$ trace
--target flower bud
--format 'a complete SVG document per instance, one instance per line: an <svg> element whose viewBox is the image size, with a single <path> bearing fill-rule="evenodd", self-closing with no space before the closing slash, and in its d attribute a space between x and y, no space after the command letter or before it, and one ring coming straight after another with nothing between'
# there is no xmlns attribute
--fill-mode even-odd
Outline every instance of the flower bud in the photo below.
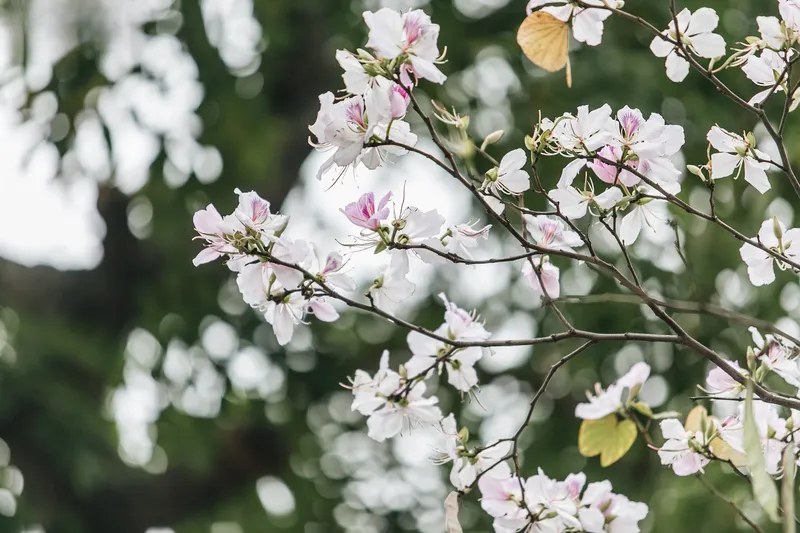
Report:
<svg viewBox="0 0 800 533"><path fill-rule="evenodd" d="M498 177L498 169L499 168L495 167L486 172L485 175L486 180L491 181L496 181Z"/></svg>
<svg viewBox="0 0 800 533"><path fill-rule="evenodd" d="M524 145L527 150L532 151L533 151L536 146L534 143L534 139L533 137L528 135L529 136L525 136L524 141Z"/></svg>
<svg viewBox="0 0 800 533"><path fill-rule="evenodd" d="M458 440L463 443L466 443L469 439L469 432L467 428L466 427L462 427L458 432Z"/></svg>
<svg viewBox="0 0 800 533"><path fill-rule="evenodd" d="M746 139L748 144L751 148L756 146L756 140L753 133L749 131L746 135Z"/></svg>
<svg viewBox="0 0 800 533"><path fill-rule="evenodd" d="M752 348L748 346L746 354L746 360L749 371L750 370L751 374L755 372L756 358L756 354Z"/></svg>
<svg viewBox="0 0 800 533"><path fill-rule="evenodd" d="M375 59L370 53L363 49L359 48L358 50L357 48L357 56L361 59L365 61L375 61Z"/></svg>
<svg viewBox="0 0 800 533"><path fill-rule="evenodd" d="M481 151L485 151L488 146L497 143L502 138L505 132L502 130L496 130L485 137L484 141L481 145Z"/></svg>
<svg viewBox="0 0 800 533"><path fill-rule="evenodd" d="M698 166L692 165L687 165L686 167L687 169L690 173L699 177L702 179L706 179L702 171Z"/></svg>
<svg viewBox="0 0 800 533"><path fill-rule="evenodd" d="M776 238L781 242L783 234L782 230L781 225L776 216L773 216L773 231Z"/></svg>

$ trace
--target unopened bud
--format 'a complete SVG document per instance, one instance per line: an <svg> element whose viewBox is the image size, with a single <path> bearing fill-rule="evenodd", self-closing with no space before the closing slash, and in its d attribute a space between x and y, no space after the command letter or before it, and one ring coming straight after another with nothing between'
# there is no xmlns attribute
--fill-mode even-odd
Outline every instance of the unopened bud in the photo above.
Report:
<svg viewBox="0 0 800 533"><path fill-rule="evenodd" d="M751 373L755 373L756 358L756 354L752 348L748 346L746 354L746 360L748 368Z"/></svg>
<svg viewBox="0 0 800 533"><path fill-rule="evenodd" d="M481 146L481 151L485 151L487 147L498 142L503 136L505 132L502 130L496 130L485 137L485 138Z"/></svg>
<svg viewBox="0 0 800 533"><path fill-rule="evenodd" d="M532 136L525 136L524 141L524 145L527 150L532 151L533 151L535 147L534 140Z"/></svg>
<svg viewBox="0 0 800 533"><path fill-rule="evenodd" d="M357 56L361 59L367 61L374 61L375 59L370 53L363 49L359 48L358 50L357 48Z"/></svg>
<svg viewBox="0 0 800 533"><path fill-rule="evenodd" d="M498 169L499 168L495 167L486 172L485 174L485 178L489 181L496 181L498 177Z"/></svg>
<svg viewBox="0 0 800 533"><path fill-rule="evenodd" d="M458 432L458 440L463 443L464 443L468 442L469 438L469 432L467 428L466 427L462 427Z"/></svg>
<svg viewBox="0 0 800 533"><path fill-rule="evenodd" d="M756 140L753 133L752 132L748 132L746 136L746 138L747 142L750 147L755 147L756 145Z"/></svg>
<svg viewBox="0 0 800 533"><path fill-rule="evenodd" d="M776 238L780 241L782 240L783 233L780 222L779 221L776 216L773 216L772 223L773 221L773 231Z"/></svg>
<svg viewBox="0 0 800 533"><path fill-rule="evenodd" d="M687 165L686 167L687 169L690 173L699 177L702 179L706 179L702 171L698 166L692 165Z"/></svg>

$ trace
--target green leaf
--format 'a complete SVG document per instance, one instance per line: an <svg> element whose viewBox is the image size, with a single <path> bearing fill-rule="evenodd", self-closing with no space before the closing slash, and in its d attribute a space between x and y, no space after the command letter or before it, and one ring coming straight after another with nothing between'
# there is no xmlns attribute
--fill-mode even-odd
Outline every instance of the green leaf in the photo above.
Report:
<svg viewBox="0 0 800 533"><path fill-rule="evenodd" d="M795 512L794 484L795 476L795 467L794 446L788 445L784 448L783 459L783 467L782 492L781 496L784 520L783 527L784 533L796 533L796 523L794 518Z"/></svg>
<svg viewBox="0 0 800 533"><path fill-rule="evenodd" d="M666 412L656 413L651 417L654 420L659 420L673 418L679 418L681 415L681 413L674 411L664 411Z"/></svg>
<svg viewBox="0 0 800 533"><path fill-rule="evenodd" d="M601 466L606 467L614 463L623 457L635 442L637 434L636 425L630 420L619 420L615 414L611 414L599 420L584 420L580 426L578 439L579 451L584 457L592 457L600 455Z"/></svg>
<svg viewBox="0 0 800 533"><path fill-rule="evenodd" d="M644 416L651 419L654 418L654 414L651 409L646 403L639 401L631 403L631 408L632 408Z"/></svg>
<svg viewBox="0 0 800 533"><path fill-rule="evenodd" d="M744 446L746 454L747 466L749 471L755 498L773 522L779 523L778 507L779 495L774 482L767 472L759 434L753 412L753 388L752 381L748 380L745 407L744 434Z"/></svg>

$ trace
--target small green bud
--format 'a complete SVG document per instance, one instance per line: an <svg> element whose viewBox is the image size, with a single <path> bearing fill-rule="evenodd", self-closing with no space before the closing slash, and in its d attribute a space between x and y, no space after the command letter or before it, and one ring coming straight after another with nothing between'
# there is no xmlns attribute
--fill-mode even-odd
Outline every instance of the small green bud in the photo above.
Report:
<svg viewBox="0 0 800 533"><path fill-rule="evenodd" d="M536 148L533 137L528 135L529 136L525 136L524 141L524 145L527 150L532 151Z"/></svg>
<svg viewBox="0 0 800 533"><path fill-rule="evenodd" d="M468 442L469 438L469 432L467 428L466 427L462 427L458 432L457 437L458 435L458 440L463 443L464 443Z"/></svg>
<svg viewBox="0 0 800 533"><path fill-rule="evenodd" d="M776 216L773 216L772 223L773 221L773 231L775 236L779 241L782 240L783 233L780 222L779 221Z"/></svg>
<svg viewBox="0 0 800 533"><path fill-rule="evenodd" d="M706 179L702 171L698 166L692 165L687 165L686 167L687 169L690 173L699 177L702 179Z"/></svg>
<svg viewBox="0 0 800 533"><path fill-rule="evenodd" d="M498 169L499 168L495 167L486 172L485 174L485 178L489 181L493 182L497 180L498 176Z"/></svg>

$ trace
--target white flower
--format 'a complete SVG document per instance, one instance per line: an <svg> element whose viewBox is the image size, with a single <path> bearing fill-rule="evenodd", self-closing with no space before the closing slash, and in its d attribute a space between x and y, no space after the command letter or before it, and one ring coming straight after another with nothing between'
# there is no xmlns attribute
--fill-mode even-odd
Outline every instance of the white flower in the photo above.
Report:
<svg viewBox="0 0 800 533"><path fill-rule="evenodd" d="M354 397L350 410L356 411L366 416L385 404L385 398L389 397L400 387L401 381L399 374L389 369L389 351L383 351L378 372L372 377L363 370L356 370L355 377L352 381L351 389Z"/></svg>
<svg viewBox="0 0 800 533"><path fill-rule="evenodd" d="M468 392L478 383L477 373L474 366L485 353L492 353L487 349L475 346L453 350L446 344L423 334L412 331L407 335L407 341L413 356L405 365L408 376L413 377L432 371L436 366L447 368L448 382L459 391ZM484 327L475 312L467 312L448 301L444 294L439 294L445 304L445 322L434 332L440 336L462 342L489 340L491 334ZM452 351L444 361L439 359Z"/></svg>
<svg viewBox="0 0 800 533"><path fill-rule="evenodd" d="M374 98L366 99L360 95L355 96L336 102L333 93L328 92L320 96L320 109L316 122L308 128L315 135L318 148L330 147L336 151L318 170L317 176L319 180L326 171L334 166L345 168L357 164L365 143L372 137L375 127L380 121L388 118L388 111L371 107L378 102Z"/></svg>
<svg viewBox="0 0 800 533"><path fill-rule="evenodd" d="M619 229L619 236L624 245L630 245L635 242L644 226L653 227L657 218L658 218L652 208L649 201L640 201L633 205L632 208L622 219Z"/></svg>
<svg viewBox="0 0 800 533"><path fill-rule="evenodd" d="M586 392L590 403L581 403L576 406L575 417L588 420L597 420L623 409L626 403L636 395L649 376L650 368L646 363L640 362L632 366L630 370L605 390L600 389L600 383L596 384L594 396ZM627 389L627 397L623 398L623 394Z"/></svg>
<svg viewBox="0 0 800 533"><path fill-rule="evenodd" d="M210 262L225 255L230 258L228 265L233 270L239 270L247 258L233 245L235 233L244 234L245 228L242 223L233 215L229 215L223 218L212 204L209 204L206 209L202 209L195 212L193 219L195 230L198 234L195 239L204 239L206 247L198 253L192 262L196 266Z"/></svg>
<svg viewBox="0 0 800 533"><path fill-rule="evenodd" d="M366 71L356 56L347 50L337 50L335 57L337 61L344 71L342 77L344 81L347 92L353 95L363 95L371 84L373 78Z"/></svg>
<svg viewBox="0 0 800 533"><path fill-rule="evenodd" d="M395 436L403 431L422 425L433 425L441 419L441 413L437 404L439 399L434 396L424 398L425 384L420 382L415 384L404 398L387 398L383 406L372 412L367 420L368 432L369 437L379 442Z"/></svg>
<svg viewBox="0 0 800 533"><path fill-rule="evenodd" d="M518 195L526 191L530 188L530 179L528 173L522 169L525 165L527 161L527 156L524 150L520 149L515 149L504 156L501 161L499 167L487 173L483 188L488 191L497 195L505 194Z"/></svg>
<svg viewBox="0 0 800 533"><path fill-rule="evenodd" d="M545 290L547 296L552 299L560 297L560 283L559 285L560 272L559 268L553 265L543 257L539 262L538 269L533 266L533 259L524 260L521 273L533 291L536 296L545 296Z"/></svg>
<svg viewBox="0 0 800 533"><path fill-rule="evenodd" d="M416 144L417 138L410 130L410 126L394 116L393 96L396 84L384 78L377 78L377 82L369 87L363 95L356 95L336 102L333 94L329 92L320 96L320 109L315 123L308 128L316 139L315 148L335 150L333 154L320 168L317 174L318 180L328 170L334 166L344 170L351 166L355 169L360 163L373 171L390 155L403 155L407 150L397 146L385 146L365 148L365 144L374 140L382 141L390 140L409 146Z"/></svg>
<svg viewBox="0 0 800 533"><path fill-rule="evenodd" d="M542 215L535 216L525 214L523 218L524 227L535 243L544 248L555 250L572 251L576 248L582 246L583 242L577 233L566 227L565 223L559 219Z"/></svg>
<svg viewBox="0 0 800 533"><path fill-rule="evenodd" d="M487 225L479 229L473 227L477 225L477 221L473 223L453 225L447 228L443 236L439 239L434 239L433 244L445 251L455 254L463 258L472 259L471 251L479 246L481 240L487 240L489 231L492 226Z"/></svg>
<svg viewBox="0 0 800 533"><path fill-rule="evenodd" d="M739 383L720 367L716 366L709 371L706 380L707 392L713 395L725 398L728 397L742 397L744 390L744 386ZM744 369L740 368L737 360L731 363L725 362L729 367L745 377L750 374Z"/></svg>
<svg viewBox="0 0 800 533"><path fill-rule="evenodd" d="M800 389L800 363L790 347L786 345L774 336L769 334L764 338L754 326L749 328L754 344L758 350L759 358L767 368L777 374L789 384Z"/></svg>
<svg viewBox="0 0 800 533"><path fill-rule="evenodd" d="M677 125L667 125L662 116L653 112L646 121L640 111L626 106L617 113L620 129L614 141L634 155L638 172L661 183L675 183L682 173L673 165L670 159L678 153L685 141L684 129ZM632 178L625 181L624 177L620 180L627 185Z"/></svg>
<svg viewBox="0 0 800 533"><path fill-rule="evenodd" d="M520 480L510 472L510 468L504 463L502 463L478 480L478 486L481 492L480 502L482 509L495 519L495 531L515 531L523 527L528 521L527 512L520 507L522 497ZM497 525L503 526L507 529L498 529Z"/></svg>
<svg viewBox="0 0 800 533"><path fill-rule="evenodd" d="M373 48L381 58L390 60L402 56L407 58L417 78L423 78L442 85L447 77L436 67L435 62L439 56L437 43L440 27L436 24L432 24L430 17L421 10L416 10L401 14L389 8L383 8L376 12L364 12L363 17L370 31L367 46ZM407 88L412 85L405 80Z"/></svg>
<svg viewBox="0 0 800 533"><path fill-rule="evenodd" d="M423 244L430 245L433 239L437 239L445 222L444 217L435 209L428 211L423 211L416 207L406 207L398 218L390 224L397 230L395 241L401 244L410 246ZM392 255L401 256L401 260L407 263L410 255L414 255L428 263L442 262L442 258L431 252L423 249L397 249L392 251Z"/></svg>
<svg viewBox="0 0 800 533"><path fill-rule="evenodd" d="M525 483L525 502L532 513L543 516L534 524L539 526L539 531L549 531L548 526L556 527L560 531L565 529L580 530L582 525L577 517L578 511L578 504L572 496L567 484L548 478L540 468L537 474L527 479Z"/></svg>
<svg viewBox="0 0 800 533"><path fill-rule="evenodd" d="M760 16L756 18L762 42L758 43L763 47L769 47L775 50L781 50L791 41L792 35L791 30L785 32L779 19L775 17L770 17Z"/></svg>
<svg viewBox="0 0 800 533"><path fill-rule="evenodd" d="M678 33L685 49L703 58L713 59L724 55L726 46L724 39L713 31L718 25L719 17L713 9L704 7L699 9L692 14L689 9L684 9L677 15L678 29L677 33L674 21L669 22L668 29L661 33L674 42L678 40ZM681 82L689 72L689 63L679 55L679 50L674 44L660 37L655 37L651 43L650 49L658 57L666 57L666 68L668 78L675 82Z"/></svg>
<svg viewBox="0 0 800 533"><path fill-rule="evenodd" d="M668 419L660 421L660 426L663 436L667 440L658 452L662 464L671 466L677 476L687 476L702 471L703 467L709 463L710 459L697 452L696 448L707 449L708 445L703 434L699 431L695 433L685 430L682 424L676 419Z"/></svg>
<svg viewBox="0 0 800 533"><path fill-rule="evenodd" d="M509 453L511 442L495 442L486 446L477 453L468 449L465 442L461 440L462 436L458 432L454 416L451 414L441 421L441 428L444 435L445 446L437 459L437 464L444 464L451 461L453 462L449 478L451 483L459 490L463 490L473 484L479 474L494 466Z"/></svg>
<svg viewBox="0 0 800 533"><path fill-rule="evenodd" d="M611 15L611 11L604 9L585 8L567 0L558 0L554 2L550 0L529 0L527 7L528 14L540 6L549 5L542 10L565 22L571 22L573 35L576 40L591 46L596 46L600 44L602 39L604 21ZM584 4L602 7L606 6L615 7L619 3L615 1L607 2L601 0L584 0ZM563 3L565 5L551 5Z"/></svg>
<svg viewBox="0 0 800 533"><path fill-rule="evenodd" d="M771 188L766 172L771 164L763 161L770 159L767 154L755 148L754 143L736 134L727 131L717 126L713 126L707 135L708 140L713 148L720 152L711 155L712 170L711 179L719 179L729 176L735 172L737 179L743 166L744 170L744 179L762 194Z"/></svg>
<svg viewBox="0 0 800 533"><path fill-rule="evenodd" d="M251 229L266 235L273 235L278 234L286 228L289 220L288 216L273 214L270 211L270 203L262 198L255 192L251 191L245 193L236 188L235 192L239 197L239 203L233 214L242 224Z"/></svg>
<svg viewBox="0 0 800 533"><path fill-rule="evenodd" d="M766 470L770 475L777 475L780 471L782 451L785 445L783 440L787 435L786 420L780 417L776 405L768 404L758 400L753 400L753 416L758 433L761 439L761 444L764 454ZM744 454L744 433L745 405L741 402L737 417L731 417L723 423L725 427L721 427L721 436L735 451Z"/></svg>
<svg viewBox="0 0 800 533"><path fill-rule="evenodd" d="M588 533L639 533L638 522L644 519L648 512L648 506L643 503L630 501L627 497L612 492L612 485L608 480L589 484L580 500L581 505L578 514L582 529Z"/></svg>
<svg viewBox="0 0 800 533"><path fill-rule="evenodd" d="M280 345L285 345L291 340L295 327L302 322L306 314L310 311L320 320L330 322L337 320L339 316L327 297L315 297L307 298L298 292L290 292L293 284L283 284L277 274L285 268L261 262L255 262L244 266L237 276L237 284L245 302L262 313L267 321L273 326L273 330ZM297 272L292 269L285 269L290 272ZM293 277L283 279L288 279L294 281Z"/></svg>
<svg viewBox="0 0 800 533"><path fill-rule="evenodd" d="M369 291L372 301L377 308L390 312L394 309L396 305L404 301L414 293L415 285L406 278L409 270L409 265L403 254L393 254L388 265L383 267L380 275L374 281Z"/></svg>
<svg viewBox="0 0 800 533"><path fill-rule="evenodd" d="M584 217L589 206L595 206L605 211L612 209L623 198L623 194L621 190L615 187L609 189L598 195L595 195L593 190L580 191L572 186L566 188L551 190L549 195L553 201L557 204L560 211L563 215L570 219L578 219Z"/></svg>
<svg viewBox="0 0 800 533"><path fill-rule="evenodd" d="M800 229L787 230L783 223L774 218L763 222L757 236L757 240L764 246L794 260L800 259ZM775 276L773 267L774 257L761 249L746 243L740 249L740 256L747 265L747 270L752 285L759 286L770 284L775 280ZM778 260L778 266L782 269L788 266Z"/></svg>
<svg viewBox="0 0 800 533"><path fill-rule="evenodd" d="M577 116L566 114L558 120L551 134L561 149L589 155L610 142L616 130L616 123L611 117L611 107L607 104L590 112L588 106L579 106ZM572 174L573 179L581 168L573 168L568 172L565 168L565 173ZM586 164L586 160L578 160L569 164L576 166L580 163ZM566 180L563 173L559 183L559 189ZM563 186L569 185L570 181Z"/></svg>
<svg viewBox="0 0 800 533"><path fill-rule="evenodd" d="M768 88L758 93L751 98L748 103L753 104L761 104L771 92L778 92L785 91L787 81L785 76L781 83L777 84L779 79L783 74L786 67L786 62L779 54L774 51L769 49L764 49L760 56L753 55L748 58L746 63L741 69L751 81L758 85L763 86Z"/></svg>
<svg viewBox="0 0 800 533"><path fill-rule="evenodd" d="M798 35L800 35L800 3L796 0L779 0L779 12L788 29L792 31L794 39L797 39Z"/></svg>

